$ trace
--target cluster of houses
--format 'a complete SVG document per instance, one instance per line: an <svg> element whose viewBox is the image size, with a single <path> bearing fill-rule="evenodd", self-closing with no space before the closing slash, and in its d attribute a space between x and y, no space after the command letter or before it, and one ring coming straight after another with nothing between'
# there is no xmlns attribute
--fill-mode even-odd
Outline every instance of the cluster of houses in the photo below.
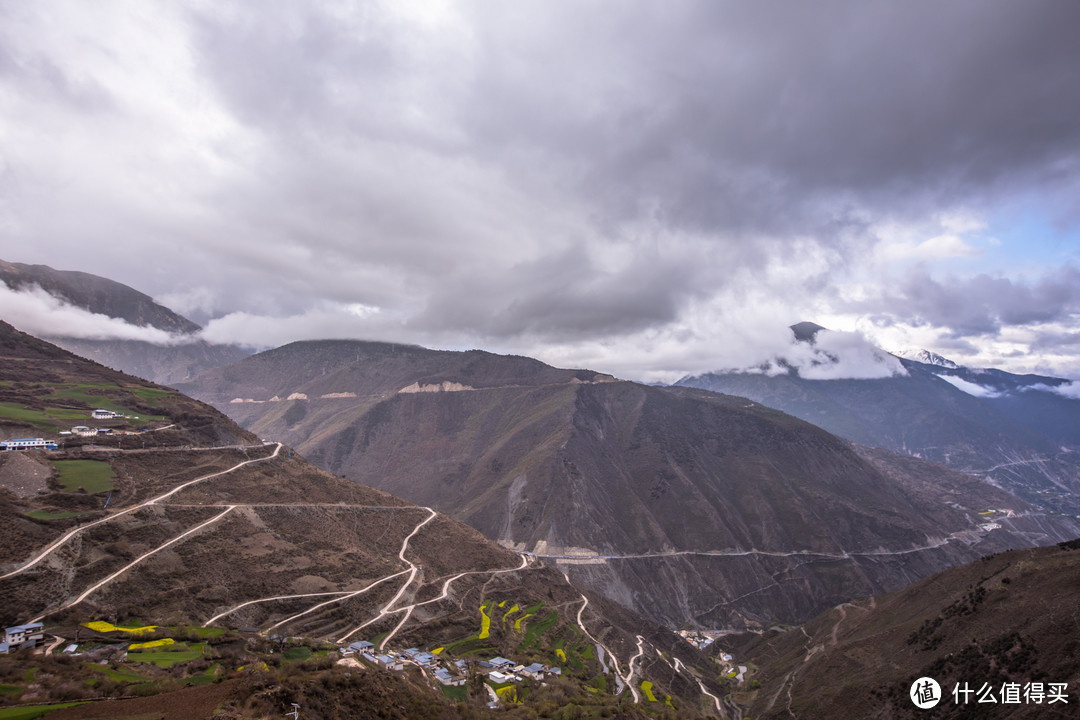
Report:
<svg viewBox="0 0 1080 720"><path fill-rule="evenodd" d="M0 441L0 451L39 449L50 450L58 450L57 441L38 438L22 438ZM134 434L128 431L116 431L112 428L106 427L93 427L82 425L72 427L70 431L61 431L59 435L72 435L80 437L93 437L117 432L121 434ZM138 416L126 416L121 413L105 409L96 409L91 412L91 417L96 420L106 420L132 417L137 420Z"/></svg>
<svg viewBox="0 0 1080 720"><path fill-rule="evenodd" d="M93 437L99 435L110 434L114 432L113 428L105 427L92 427L81 425L72 427L70 431L60 433L62 434L70 434L82 437ZM106 420L129 417L121 413L103 409L96 409L91 412L91 417L96 420ZM122 434L130 434L132 433L121 431Z"/></svg>
<svg viewBox="0 0 1080 720"><path fill-rule="evenodd" d="M690 644L700 650L704 649L713 643L721 634L717 632L694 630L681 630L677 632Z"/></svg>
<svg viewBox="0 0 1080 720"><path fill-rule="evenodd" d="M38 641L44 640L43 623L36 622L5 628L4 639L0 644L0 653L7 654L13 649L24 648L35 648Z"/></svg>
<svg viewBox="0 0 1080 720"><path fill-rule="evenodd" d="M390 651L381 654L373 643L366 641L356 641L339 650L343 656L359 656L371 663L392 671L402 671L406 665L414 665L432 673L441 684L448 686L460 686L466 684L467 660L443 661L435 654L412 648L400 652ZM501 656L486 660L480 660L475 663L478 672L496 684L519 682L525 678L540 681L549 676L561 677L561 668L537 663L524 666Z"/></svg>

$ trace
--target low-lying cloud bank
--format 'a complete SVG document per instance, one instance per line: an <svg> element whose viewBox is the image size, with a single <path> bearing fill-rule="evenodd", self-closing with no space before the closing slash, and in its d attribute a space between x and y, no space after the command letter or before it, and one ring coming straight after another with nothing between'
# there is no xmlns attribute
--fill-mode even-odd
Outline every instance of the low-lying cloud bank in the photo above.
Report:
<svg viewBox="0 0 1080 720"><path fill-rule="evenodd" d="M945 374L937 376L962 391L972 396L984 398L995 398L1005 394L997 390L968 381L958 377Z"/></svg>
<svg viewBox="0 0 1080 720"><path fill-rule="evenodd" d="M50 294L37 285L17 291L0 282L0 318L21 330L35 336L47 338L67 337L89 340L125 340L142 341L158 345L177 345L198 341L198 337L190 335L172 334L160 329L148 326L138 326L121 319L91 312L68 303Z"/></svg>

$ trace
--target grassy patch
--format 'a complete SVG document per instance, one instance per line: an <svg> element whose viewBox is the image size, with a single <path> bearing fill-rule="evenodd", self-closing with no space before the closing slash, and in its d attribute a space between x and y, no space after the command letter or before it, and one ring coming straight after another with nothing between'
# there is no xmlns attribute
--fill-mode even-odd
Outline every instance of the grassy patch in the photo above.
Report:
<svg viewBox="0 0 1080 720"><path fill-rule="evenodd" d="M465 656L474 655L488 657L497 654L498 650L496 647L488 646L482 646L466 650L468 651L457 653L460 655Z"/></svg>
<svg viewBox="0 0 1080 720"><path fill-rule="evenodd" d="M0 418L18 421L26 423L54 432L57 430L57 424L42 412L28 409L18 404L12 403L0 403Z"/></svg>
<svg viewBox="0 0 1080 720"><path fill-rule="evenodd" d="M28 517L41 520L46 520L63 519L91 514L91 511L79 512L57 512L42 510L36 510L24 514Z"/></svg>
<svg viewBox="0 0 1080 720"><path fill-rule="evenodd" d="M151 663L163 668L169 668L177 664L190 661L196 659L201 653L197 650L192 649L184 651L173 651L141 652L133 653L128 656L129 661L141 663Z"/></svg>
<svg viewBox="0 0 1080 720"><path fill-rule="evenodd" d="M283 657L286 661L301 661L309 659L312 655L311 649L305 646L298 646L284 650Z"/></svg>
<svg viewBox="0 0 1080 720"><path fill-rule="evenodd" d="M134 672L126 668L114 669L108 666L102 666L88 663L84 666L94 672L100 672L104 674L113 681L128 684L133 684L149 682L150 678L145 677Z"/></svg>
<svg viewBox="0 0 1080 720"><path fill-rule="evenodd" d="M18 694L23 690L22 686L10 685L0 685L0 694Z"/></svg>
<svg viewBox="0 0 1080 720"><path fill-rule="evenodd" d="M541 620L528 623L525 637L519 649L522 650L527 650L539 641L540 636L548 630L556 625L558 621L558 611L553 609Z"/></svg>
<svg viewBox="0 0 1080 720"><path fill-rule="evenodd" d="M81 488L91 494L113 491L114 487L113 481L115 475L111 467L107 462L91 460L61 460L52 463L59 473L59 481L66 491L75 492Z"/></svg>
<svg viewBox="0 0 1080 720"><path fill-rule="evenodd" d="M441 689L444 696L450 699L458 701L463 701L467 700L467 694L468 688L465 686L453 686L441 685Z"/></svg>
<svg viewBox="0 0 1080 720"><path fill-rule="evenodd" d="M105 409L120 414L128 414L129 411L120 405L114 400L103 395L95 394L94 390L101 389L101 385L83 384L73 386L59 387L53 392L53 397L84 403L95 408Z"/></svg>
<svg viewBox="0 0 1080 720"><path fill-rule="evenodd" d="M152 404L159 404L163 398L175 396L177 394L171 391L152 388L127 388L129 392L139 397L139 398Z"/></svg>
<svg viewBox="0 0 1080 720"><path fill-rule="evenodd" d="M87 410L83 409L48 407L45 412L52 417L61 420L83 420L89 418L90 414Z"/></svg>
<svg viewBox="0 0 1080 720"><path fill-rule="evenodd" d="M451 643L444 646L444 650L453 654L457 654L464 646L475 642L479 639L477 634L473 634L463 639Z"/></svg>
<svg viewBox="0 0 1080 720"><path fill-rule="evenodd" d="M69 702L67 703L61 703L26 707L6 708L0 709L0 720L33 720L53 711L65 708L86 704L85 702Z"/></svg>

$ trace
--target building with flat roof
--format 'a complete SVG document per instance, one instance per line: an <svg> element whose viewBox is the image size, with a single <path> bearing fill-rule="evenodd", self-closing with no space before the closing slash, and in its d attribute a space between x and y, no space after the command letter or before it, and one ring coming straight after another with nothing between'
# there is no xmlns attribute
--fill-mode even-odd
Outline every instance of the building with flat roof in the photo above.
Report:
<svg viewBox="0 0 1080 720"><path fill-rule="evenodd" d="M57 449L56 441L47 440L40 438L17 438L5 441L0 441L0 451L32 449Z"/></svg>

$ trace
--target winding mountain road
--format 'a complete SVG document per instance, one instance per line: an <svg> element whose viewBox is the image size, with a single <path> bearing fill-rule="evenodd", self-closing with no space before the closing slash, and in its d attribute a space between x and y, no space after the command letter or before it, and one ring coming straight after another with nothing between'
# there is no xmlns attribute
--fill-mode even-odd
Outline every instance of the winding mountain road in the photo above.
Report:
<svg viewBox="0 0 1080 720"><path fill-rule="evenodd" d="M236 506L229 506L221 513L189 529L183 533L141 555L120 569L88 588L74 600L47 612L31 621L39 623L43 618L74 606L78 604L91 594L105 585L111 582L130 569L149 557L209 525L215 523L234 510Z"/></svg>
<svg viewBox="0 0 1080 720"><path fill-rule="evenodd" d="M77 527L69 531L48 545L37 555L15 569L0 576L0 580L19 575L33 567L43 560L73 537L94 527L140 509L154 504L192 485L233 472L243 467L253 463L266 461L276 457L282 447L281 443L277 443L274 452L267 457L248 460L239 463L225 470L209 474L184 483L167 492L138 504L111 514L104 518ZM234 509L236 505L229 505L228 509Z"/></svg>

